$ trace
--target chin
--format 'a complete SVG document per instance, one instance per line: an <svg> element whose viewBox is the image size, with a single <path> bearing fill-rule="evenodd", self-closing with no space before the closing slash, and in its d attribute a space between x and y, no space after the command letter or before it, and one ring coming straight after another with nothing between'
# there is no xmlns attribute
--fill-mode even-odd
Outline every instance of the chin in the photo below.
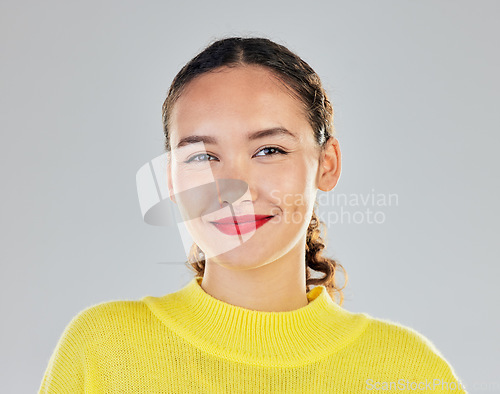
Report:
<svg viewBox="0 0 500 394"><path fill-rule="evenodd" d="M213 264L216 264L222 267L233 270L244 270L257 268L263 265L259 257L254 254L250 254L247 250L243 250L239 251L232 250L221 254L217 256L210 258L210 262Z"/></svg>

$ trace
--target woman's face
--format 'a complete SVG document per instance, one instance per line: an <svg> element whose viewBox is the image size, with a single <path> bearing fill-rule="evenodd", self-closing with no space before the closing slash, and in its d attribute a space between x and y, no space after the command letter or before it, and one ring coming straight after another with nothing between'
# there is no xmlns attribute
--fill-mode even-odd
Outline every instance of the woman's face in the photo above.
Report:
<svg viewBox="0 0 500 394"><path fill-rule="evenodd" d="M213 72L203 74L188 84L172 110L170 122L171 163L168 167L169 189L183 216L187 228L193 239L203 251L207 260L232 268L249 268L261 266L284 256L294 248L305 245L305 238L316 196L320 150L313 138L313 132L299 101L265 68L258 66L239 66L234 68L222 67ZM244 222L240 215L274 215L270 220ZM293 135L283 132L269 133L259 138L250 138L257 131L279 128L286 130ZM229 225L214 223L221 218L235 218ZM211 136L213 141L193 139L193 136ZM192 140L177 145L188 136Z"/></svg>

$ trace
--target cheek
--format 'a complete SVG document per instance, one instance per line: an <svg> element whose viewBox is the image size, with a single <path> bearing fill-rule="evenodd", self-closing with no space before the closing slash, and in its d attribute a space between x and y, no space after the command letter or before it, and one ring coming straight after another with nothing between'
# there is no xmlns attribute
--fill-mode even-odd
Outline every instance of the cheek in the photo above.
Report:
<svg viewBox="0 0 500 394"><path fill-rule="evenodd" d="M274 191L272 195L275 198L273 202L284 212L285 216L293 215L296 212L303 212L307 211L309 206L314 203L312 194L305 179L294 177L288 179L284 179L272 189Z"/></svg>
<svg viewBox="0 0 500 394"><path fill-rule="evenodd" d="M172 183L176 191L179 192L190 189L210 183L214 181L214 177L212 172L210 168L206 168L206 165L201 168L195 171L193 170L187 170L183 168L179 168L172 172ZM202 167L200 164L199 167Z"/></svg>
<svg viewBox="0 0 500 394"><path fill-rule="evenodd" d="M283 212L283 223L294 224L294 228L299 225L304 226L309 223L316 196L315 189L315 180L314 176L306 165L302 165L286 171L286 176L282 175L276 188L279 189L280 204L277 204Z"/></svg>
<svg viewBox="0 0 500 394"><path fill-rule="evenodd" d="M307 193L310 192L310 181L307 176L306 172L302 169L288 169L282 172L279 178L276 183L275 187L283 197L284 201L286 205L296 205L297 196L302 194L303 198L307 198Z"/></svg>

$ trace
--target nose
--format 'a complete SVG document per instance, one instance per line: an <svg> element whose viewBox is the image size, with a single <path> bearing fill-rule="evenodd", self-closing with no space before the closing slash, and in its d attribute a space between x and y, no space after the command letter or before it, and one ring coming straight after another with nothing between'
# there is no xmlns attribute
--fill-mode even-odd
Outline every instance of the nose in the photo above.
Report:
<svg viewBox="0 0 500 394"><path fill-rule="evenodd" d="M233 204L245 197L245 200L251 201L251 191L250 176L251 172L249 167L249 163L245 161L246 159L241 156L225 160L218 169L214 170L214 174L213 174L216 185L220 206L224 203Z"/></svg>
<svg viewBox="0 0 500 394"><path fill-rule="evenodd" d="M222 179L220 178L215 180L217 192L217 195L220 207L221 207L225 204L234 205L238 205L237 202L241 200L247 200L252 201L249 192L249 187L247 183L243 181L236 179Z"/></svg>

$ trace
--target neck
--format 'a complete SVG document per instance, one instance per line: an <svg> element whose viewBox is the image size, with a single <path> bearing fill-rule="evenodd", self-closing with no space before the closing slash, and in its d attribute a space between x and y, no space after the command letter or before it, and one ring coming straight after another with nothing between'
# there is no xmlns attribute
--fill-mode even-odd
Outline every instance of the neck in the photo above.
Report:
<svg viewBox="0 0 500 394"><path fill-rule="evenodd" d="M207 260L201 286L206 293L221 301L250 310L274 312L290 311L298 309L309 303L306 292L305 267L305 252L291 250L293 251L279 259L256 268L241 270L229 269L213 261Z"/></svg>
<svg viewBox="0 0 500 394"><path fill-rule="evenodd" d="M343 348L355 338L367 327L368 318L362 314L353 314L338 306L330 297L323 286L317 286L307 293L309 304L293 311L273 312L250 310L221 301L206 293L201 287L202 277L195 277L184 288L161 297L146 296L143 300L151 310L171 331L203 351L231 361L250 363L263 366L296 366L322 359L328 355Z"/></svg>

